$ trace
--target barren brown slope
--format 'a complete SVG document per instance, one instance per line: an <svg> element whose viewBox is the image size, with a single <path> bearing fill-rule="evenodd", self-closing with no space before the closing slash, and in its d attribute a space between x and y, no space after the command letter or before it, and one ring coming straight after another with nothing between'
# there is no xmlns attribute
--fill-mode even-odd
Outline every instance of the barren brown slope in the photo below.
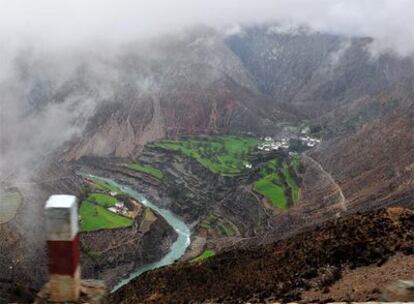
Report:
<svg viewBox="0 0 414 304"><path fill-rule="evenodd" d="M310 154L314 158L330 173L340 186L347 200L347 209L358 210L364 210L392 205L413 206L414 186L414 93L400 92L393 92L354 102L353 109L347 109L347 113L342 113L342 117L338 114L341 130L334 130L342 134L336 135Z"/></svg>
<svg viewBox="0 0 414 304"><path fill-rule="evenodd" d="M356 214L334 222L329 222L312 231L300 234L290 239L280 241L273 244L244 249L229 251L198 264L182 263L148 273L112 295L111 301L123 303L179 303L211 301L216 302L232 302L282 300L300 300L302 292L312 288L315 284L322 290L339 279L344 269L384 263L390 256L400 252L412 258L414 253L414 211L409 209L391 208L364 214ZM371 298L375 300L379 297L373 293Z"/></svg>

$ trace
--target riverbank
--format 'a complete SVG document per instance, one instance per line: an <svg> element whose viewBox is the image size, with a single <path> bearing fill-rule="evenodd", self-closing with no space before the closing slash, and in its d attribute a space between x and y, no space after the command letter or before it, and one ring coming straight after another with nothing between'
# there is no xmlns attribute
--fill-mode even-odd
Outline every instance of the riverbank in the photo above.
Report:
<svg viewBox="0 0 414 304"><path fill-rule="evenodd" d="M116 188L125 195L137 201L144 210L141 215L136 217L130 227L114 229L101 229L97 231L85 232L81 234L82 262L82 276L103 279L110 288L122 286L138 275L134 274L137 269L142 272L151 269L146 266L159 267L171 263L182 255L188 245L189 239L189 231L185 224L171 213L156 206L139 193L127 186L119 184L108 178L79 174L84 178L91 177L111 187Z"/></svg>

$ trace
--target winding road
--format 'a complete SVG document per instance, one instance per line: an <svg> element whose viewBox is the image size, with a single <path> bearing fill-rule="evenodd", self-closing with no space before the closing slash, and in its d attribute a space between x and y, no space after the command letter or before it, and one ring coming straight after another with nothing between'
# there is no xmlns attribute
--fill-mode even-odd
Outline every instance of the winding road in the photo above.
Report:
<svg viewBox="0 0 414 304"><path fill-rule="evenodd" d="M341 188L337 182L334 179L331 174L324 169L321 164L311 157L309 156L305 153L302 153L302 158L306 159L319 169L329 180L335 187L339 193L340 199L339 203L343 211L346 211L347 209L346 203L346 199Z"/></svg>

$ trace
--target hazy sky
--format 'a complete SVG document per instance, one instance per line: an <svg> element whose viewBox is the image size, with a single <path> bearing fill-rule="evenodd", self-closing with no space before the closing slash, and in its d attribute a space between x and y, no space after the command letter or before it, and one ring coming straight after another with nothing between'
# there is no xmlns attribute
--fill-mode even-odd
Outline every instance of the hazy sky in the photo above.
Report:
<svg viewBox="0 0 414 304"><path fill-rule="evenodd" d="M348 35L371 36L377 40L377 45L383 48L392 48L403 54L414 52L414 0L35 0L0 0L0 33L2 40L10 45L17 40L31 39L57 45L64 45L88 41L112 39L129 40L176 30L196 24L204 24L216 27L229 26L240 23L254 23L280 21L288 21L294 23L306 23L318 30L335 32Z"/></svg>

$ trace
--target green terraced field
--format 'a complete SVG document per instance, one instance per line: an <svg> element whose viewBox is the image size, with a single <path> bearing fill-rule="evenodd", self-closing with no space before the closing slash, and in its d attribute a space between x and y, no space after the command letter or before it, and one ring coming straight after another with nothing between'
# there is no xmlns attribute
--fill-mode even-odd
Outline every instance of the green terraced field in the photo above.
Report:
<svg viewBox="0 0 414 304"><path fill-rule="evenodd" d="M81 219L80 224L81 231L93 231L103 229L108 229L126 227L131 226L134 220L113 213L107 210L101 206L86 200L87 201L82 202L80 210Z"/></svg>
<svg viewBox="0 0 414 304"><path fill-rule="evenodd" d="M180 152L189 157L193 158L211 171L218 174L231 176L241 174L245 169L245 165L248 156L254 149L258 142L257 138L249 137L227 136L218 136L214 137L200 138L195 139L173 140L164 140L152 146L172 151Z"/></svg>
<svg viewBox="0 0 414 304"><path fill-rule="evenodd" d="M216 253L214 250L207 249L209 250L205 250L202 254L191 260L191 262L197 262L205 260L217 254Z"/></svg>
<svg viewBox="0 0 414 304"><path fill-rule="evenodd" d="M290 167L288 163L284 162L283 167L283 172L285 179L287 182L291 190L292 195L292 199L294 203L298 201L299 199L299 189L297 185L292 178L290 173L289 168Z"/></svg>
<svg viewBox="0 0 414 304"><path fill-rule="evenodd" d="M299 199L299 187L292 177L292 173L297 174L300 164L300 160L298 156L293 156L283 162L281 167L276 159L267 162L260 172L261 178L254 183L254 190L264 196L271 202L273 206L280 208L287 208L289 204L287 203L296 203ZM291 197L286 197L286 191L285 187L289 187Z"/></svg>
<svg viewBox="0 0 414 304"><path fill-rule="evenodd" d="M143 173L148 174L158 179L162 179L163 177L163 175L161 171L149 165L147 165L139 163L134 163L129 165L128 164L128 168L132 170L138 171Z"/></svg>
<svg viewBox="0 0 414 304"><path fill-rule="evenodd" d="M287 208L287 200L284 191L283 187L275 183L275 178L271 175L262 178L255 182L255 190L259 193L266 197L275 207L282 208Z"/></svg>
<svg viewBox="0 0 414 304"><path fill-rule="evenodd" d="M6 191L8 192L4 192L0 193L0 224L6 223L15 217L17 211L21 205L23 201L23 197L20 192L16 191Z"/></svg>

